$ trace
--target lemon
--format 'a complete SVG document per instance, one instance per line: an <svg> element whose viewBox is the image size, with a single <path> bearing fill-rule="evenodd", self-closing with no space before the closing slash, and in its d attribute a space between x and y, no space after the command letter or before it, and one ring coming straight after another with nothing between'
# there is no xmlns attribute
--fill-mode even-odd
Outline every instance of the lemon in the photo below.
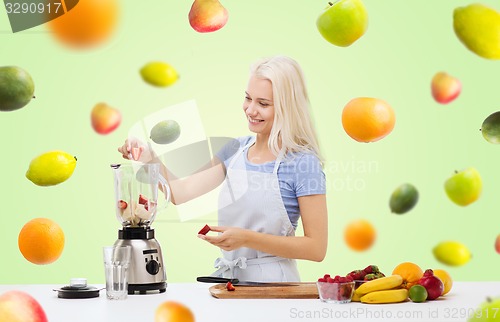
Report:
<svg viewBox="0 0 500 322"><path fill-rule="evenodd" d="M49 186L56 185L65 181L72 175L75 168L77 159L73 156L65 152L56 150L43 153L32 160L26 173L26 178L33 182L35 184L41 186Z"/></svg>
<svg viewBox="0 0 500 322"><path fill-rule="evenodd" d="M461 243L456 241L443 241L434 247L433 252L436 259L442 263L451 266L460 266L466 264L472 257L471 253L467 247Z"/></svg>
<svg viewBox="0 0 500 322"><path fill-rule="evenodd" d="M474 3L464 7L459 7L454 10L453 17L453 25L455 33L461 42L470 50L481 57L489 59L500 59L500 13L494 9L478 3Z"/></svg>
<svg viewBox="0 0 500 322"><path fill-rule="evenodd" d="M156 61L154 62L150 62L143 66L140 71L141 76L145 82L151 85L159 87L166 87L174 84L178 80L179 76L176 70L172 66L168 64L163 62Z"/></svg>

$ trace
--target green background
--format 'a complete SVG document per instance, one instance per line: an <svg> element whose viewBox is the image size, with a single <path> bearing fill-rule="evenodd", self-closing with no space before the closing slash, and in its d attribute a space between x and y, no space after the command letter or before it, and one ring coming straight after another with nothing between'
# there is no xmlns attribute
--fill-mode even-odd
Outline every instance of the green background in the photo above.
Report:
<svg viewBox="0 0 500 322"><path fill-rule="evenodd" d="M500 190L499 147L486 142L479 131L483 120L499 108L499 88L500 62L483 59L469 51L459 42L452 29L452 13L455 8L472 2L443 0L439 1L364 0L370 18L367 33L349 48L336 47L325 41L316 29L315 22L327 1L286 1L282 0L222 1L229 13L228 25L215 33L205 34L196 33L187 22L191 1L122 0L119 25L112 38L100 48L78 51L60 44L43 25L13 35L4 9L0 15L0 66L16 65L28 70L36 83L35 99L21 110L0 114L1 148L0 185L1 246L0 283L67 283L71 277L87 277L90 283L104 283L101 247L115 242L120 225L115 217L112 173L109 164L123 161L117 149L124 141L131 126L140 119L167 106L195 99L207 137L234 137L248 134L247 122L241 109L250 64L261 57L281 54L291 56L301 64L307 79L315 122L326 161L325 170L328 182L329 244L326 259L320 263L299 261L303 281L312 281L326 273L342 275L374 263L388 275L399 262L412 261L424 268L446 268L455 280L497 280L500 258L493 246L499 232L498 194ZM158 215L153 227L161 244L169 282L194 282L196 276L210 274L219 250L197 238L196 233L206 222L213 223L213 215L181 223L173 205ZM395 110L397 121L393 132L381 141L369 144L356 143L344 131L341 124L341 110L350 99L362 96L385 99ZM35 217L47 217L57 222L65 231L66 243L62 256L54 264L38 266L25 260L18 249L17 236L25 223ZM24 177L31 158L55 148L78 156L78 164L72 177L59 186L38 187ZM448 199L442 186L453 172L471 166L476 167L483 177L483 192L478 202L460 208ZM343 229L349 221L363 217L374 224L378 234L375 245L366 252L352 252L343 242ZM174 66L181 75L180 81L168 88L155 88L143 82L137 71L150 60L162 60ZM445 267L433 257L431 250L439 241L460 240L472 251L474 257L468 264L457 268ZM459 78L463 85L462 94L450 105L440 105L433 100L430 91L431 78L441 70ZM96 134L90 126L90 111L95 104L102 101L122 111L123 121L117 130L106 136ZM388 205L389 196L396 187L405 182L413 183L420 192L419 204L410 212L401 216L391 214ZM498 1L484 0L484 4L500 9Z"/></svg>

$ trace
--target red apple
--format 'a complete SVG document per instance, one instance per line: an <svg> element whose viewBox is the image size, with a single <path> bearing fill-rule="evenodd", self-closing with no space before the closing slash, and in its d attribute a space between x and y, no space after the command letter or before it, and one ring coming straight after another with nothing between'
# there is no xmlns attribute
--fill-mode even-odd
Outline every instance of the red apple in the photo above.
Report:
<svg viewBox="0 0 500 322"><path fill-rule="evenodd" d="M0 321L11 322L47 322L48 320L44 311L40 304L30 295L24 292L12 290L14 291L9 291L0 295Z"/></svg>
<svg viewBox="0 0 500 322"><path fill-rule="evenodd" d="M94 106L91 112L91 123L94 130L98 133L103 135L108 134L115 130L120 124L122 119L120 111L114 108L109 106L105 103L99 103Z"/></svg>
<svg viewBox="0 0 500 322"><path fill-rule="evenodd" d="M432 95L437 102L442 104L446 104L452 101L457 98L461 91L462 87L461 82L456 78L444 72L438 72L433 78L431 83L431 87Z"/></svg>
<svg viewBox="0 0 500 322"><path fill-rule="evenodd" d="M193 3L188 16L191 27L197 32L204 33L216 31L222 28L226 23L228 19L228 13L227 11L218 0L195 0Z"/></svg>
<svg viewBox="0 0 500 322"><path fill-rule="evenodd" d="M499 234L496 239L495 244L495 248L496 252L500 254L500 234Z"/></svg>

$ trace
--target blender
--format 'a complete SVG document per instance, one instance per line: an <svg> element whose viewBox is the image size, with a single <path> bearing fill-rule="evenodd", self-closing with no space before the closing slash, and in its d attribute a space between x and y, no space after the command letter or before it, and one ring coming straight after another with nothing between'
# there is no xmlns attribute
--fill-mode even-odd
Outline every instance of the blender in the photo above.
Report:
<svg viewBox="0 0 500 322"><path fill-rule="evenodd" d="M114 175L115 199L116 216L123 226L118 232L118 239L114 244L120 246L131 246L132 250L130 265L128 271L128 294L144 294L156 292L162 293L166 291L166 274L160 245L155 238L154 229L150 228L155 218L158 208L158 189L165 195L165 208L170 199L170 191L166 181L160 174L160 166L157 162L150 164L115 164L111 165Z"/></svg>

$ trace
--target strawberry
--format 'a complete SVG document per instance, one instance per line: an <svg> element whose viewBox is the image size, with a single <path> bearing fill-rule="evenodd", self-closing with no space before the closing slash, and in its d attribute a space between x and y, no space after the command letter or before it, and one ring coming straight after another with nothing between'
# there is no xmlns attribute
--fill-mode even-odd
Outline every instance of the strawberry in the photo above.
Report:
<svg viewBox="0 0 500 322"><path fill-rule="evenodd" d="M326 281L326 279L324 278L318 278L318 282L320 282L325 283Z"/></svg>
<svg viewBox="0 0 500 322"><path fill-rule="evenodd" d="M375 265L371 265L367 266L364 270L364 272L367 274L375 273L379 272L379 270L377 266Z"/></svg>
<svg viewBox="0 0 500 322"><path fill-rule="evenodd" d="M353 278L352 277L348 275L347 277L346 275L346 281L348 282L352 282L353 280Z"/></svg>
<svg viewBox="0 0 500 322"><path fill-rule="evenodd" d="M366 273L364 270L355 270L346 275L349 276L354 280L363 280Z"/></svg>
<svg viewBox="0 0 500 322"><path fill-rule="evenodd" d="M132 148L131 152L133 160L137 161L140 157L140 156L142 153L142 147L138 147L136 148Z"/></svg>
<svg viewBox="0 0 500 322"><path fill-rule="evenodd" d="M139 204L145 205L148 201L148 197L147 199L144 195L140 194L139 195Z"/></svg>
<svg viewBox="0 0 500 322"><path fill-rule="evenodd" d="M207 224L197 233L200 234L205 235L211 230L209 226Z"/></svg>
<svg viewBox="0 0 500 322"><path fill-rule="evenodd" d="M386 277L384 276L386 275L381 272L378 272L375 274L376 278Z"/></svg>
<svg viewBox="0 0 500 322"><path fill-rule="evenodd" d="M377 278L375 274L371 273L369 274L368 274L364 277L364 281L368 281L373 280Z"/></svg>
<svg viewBox="0 0 500 322"><path fill-rule="evenodd" d="M330 274L326 274L322 277L325 279L329 277L331 277L331 275Z"/></svg>
<svg viewBox="0 0 500 322"><path fill-rule="evenodd" d="M126 202L123 200L119 200L118 204L118 208L122 210L126 209L128 205L127 202Z"/></svg>
<svg viewBox="0 0 500 322"><path fill-rule="evenodd" d="M326 277L326 282L329 283L335 283L336 281L337 280L330 278L332 277L328 277L327 279Z"/></svg>
<svg viewBox="0 0 500 322"><path fill-rule="evenodd" d="M232 283L228 281L226 284L226 287L227 291L235 291L235 288Z"/></svg>

